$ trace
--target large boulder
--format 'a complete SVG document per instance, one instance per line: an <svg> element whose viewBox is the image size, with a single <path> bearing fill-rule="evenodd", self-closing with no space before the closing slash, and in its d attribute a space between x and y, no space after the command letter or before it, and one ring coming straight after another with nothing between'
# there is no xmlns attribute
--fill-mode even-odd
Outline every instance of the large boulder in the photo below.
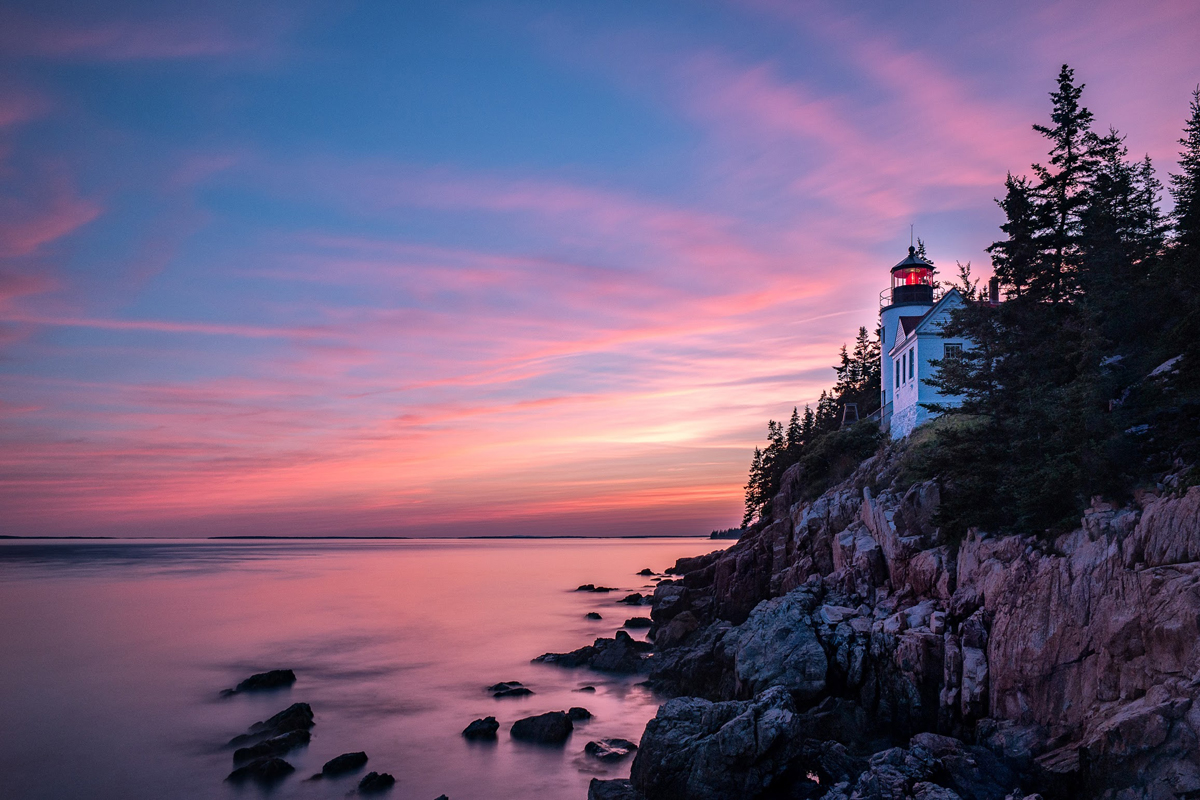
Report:
<svg viewBox="0 0 1200 800"><path fill-rule="evenodd" d="M559 744L565 742L572 732L574 727L571 718L566 712L558 711L553 711L542 714L517 720L511 727L510 733L513 739L542 744Z"/></svg>
<svg viewBox="0 0 1200 800"><path fill-rule="evenodd" d="M711 702L695 698L676 698L662 705L654 719L648 723L631 770L632 786L651 800L716 800L720 798L752 798L761 796L786 771L801 746L800 722L791 695L782 687L773 687L751 701Z"/></svg>
<svg viewBox="0 0 1200 800"><path fill-rule="evenodd" d="M489 716L482 719L477 719L471 722L462 732L462 736L470 740L496 740L499 724L495 717Z"/></svg>
<svg viewBox="0 0 1200 800"><path fill-rule="evenodd" d="M326 762L323 766L321 773L323 777L336 777L362 768L369 761L366 753L362 751L342 754Z"/></svg>
<svg viewBox="0 0 1200 800"><path fill-rule="evenodd" d="M751 613L745 622L727 635L724 647L734 653L734 668L740 692L743 696L755 694L771 686L782 686L799 699L811 699L820 695L825 688L828 660L811 623L810 614L814 606L813 596L805 589L798 589L782 597L761 602Z"/></svg>
<svg viewBox="0 0 1200 800"><path fill-rule="evenodd" d="M532 659L538 663L545 663L568 667L587 666L598 671L627 674L642 672L646 667L646 656L652 645L648 643L635 640L625 631L619 629L613 638L599 638L591 645L566 653L547 653Z"/></svg>

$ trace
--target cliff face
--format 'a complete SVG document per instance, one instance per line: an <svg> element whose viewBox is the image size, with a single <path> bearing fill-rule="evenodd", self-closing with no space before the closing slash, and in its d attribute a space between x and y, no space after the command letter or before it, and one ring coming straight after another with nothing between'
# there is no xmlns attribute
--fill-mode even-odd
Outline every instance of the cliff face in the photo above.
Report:
<svg viewBox="0 0 1200 800"><path fill-rule="evenodd" d="M1096 503L1077 530L1050 543L1031 536L992 537L974 532L961 542L947 542L933 522L940 496L935 482L896 488L896 457L882 454L864 463L851 478L810 503L793 503L797 476L789 473L773 506L774 522L722 552L680 561L673 570L679 577L655 591L651 684L662 691L701 699L671 701L650 725L633 769L632 790L648 798L733 796L748 797L1020 797L1022 791L1043 791L1052 796L1141 798L1196 796L1200 787L1200 628L1200 486L1181 497L1149 497L1140 507L1117 509ZM706 779L715 753L721 753L721 788Z"/></svg>

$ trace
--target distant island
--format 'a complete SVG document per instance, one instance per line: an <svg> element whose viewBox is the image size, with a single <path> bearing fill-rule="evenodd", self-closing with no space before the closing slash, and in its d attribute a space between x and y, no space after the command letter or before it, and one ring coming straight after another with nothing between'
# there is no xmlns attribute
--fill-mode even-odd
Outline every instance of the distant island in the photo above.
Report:
<svg viewBox="0 0 1200 800"><path fill-rule="evenodd" d="M747 530L743 527L738 527L719 530L712 531L709 537L711 539L739 539Z"/></svg>

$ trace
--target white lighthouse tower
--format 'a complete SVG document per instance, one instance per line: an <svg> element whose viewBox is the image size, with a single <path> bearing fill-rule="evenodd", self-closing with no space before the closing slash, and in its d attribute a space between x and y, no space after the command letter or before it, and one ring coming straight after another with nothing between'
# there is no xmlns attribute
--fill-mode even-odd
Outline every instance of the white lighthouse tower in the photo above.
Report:
<svg viewBox="0 0 1200 800"><path fill-rule="evenodd" d="M881 335L881 424L888 425L892 413L896 387L895 364L889 354L896 343L897 328L901 317L922 317L934 307L936 300L932 279L933 271L932 265L917 255L915 247L910 246L907 257L891 269L891 285L880 294Z"/></svg>

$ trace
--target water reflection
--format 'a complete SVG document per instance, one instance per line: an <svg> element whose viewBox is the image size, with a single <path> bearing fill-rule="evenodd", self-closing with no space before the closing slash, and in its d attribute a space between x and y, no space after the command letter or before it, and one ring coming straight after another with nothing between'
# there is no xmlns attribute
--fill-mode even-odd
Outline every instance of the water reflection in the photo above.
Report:
<svg viewBox="0 0 1200 800"><path fill-rule="evenodd" d="M232 765L226 740L295 701L310 702L317 716L311 745L287 756L298 771L270 793L275 797L342 797L358 780L301 781L338 753L365 749L370 758L367 768L396 775L395 797L508 798L584 798L589 778L626 776L629 762L606 766L581 755L588 739L619 737L636 741L659 701L629 678L528 663L541 652L572 649L613 631L638 610L616 603L621 596L573 592L583 582L646 592L653 584L635 572L727 545L697 539L625 540L163 541L0 542L0 625L6 633L0 660L0 772L12 797L259 797L260 789L222 784ZM511 741L506 732L516 718L582 704L596 716L579 726L564 748L546 748ZM299 680L287 691L222 699L216 693L254 672L276 667L295 668ZM469 743L458 734L468 722L491 714L501 721L499 742ZM493 699L482 687L516 679L535 690L530 697ZM585 684L597 687L594 694L574 691ZM584 619L589 610L603 614L600 621Z"/></svg>

